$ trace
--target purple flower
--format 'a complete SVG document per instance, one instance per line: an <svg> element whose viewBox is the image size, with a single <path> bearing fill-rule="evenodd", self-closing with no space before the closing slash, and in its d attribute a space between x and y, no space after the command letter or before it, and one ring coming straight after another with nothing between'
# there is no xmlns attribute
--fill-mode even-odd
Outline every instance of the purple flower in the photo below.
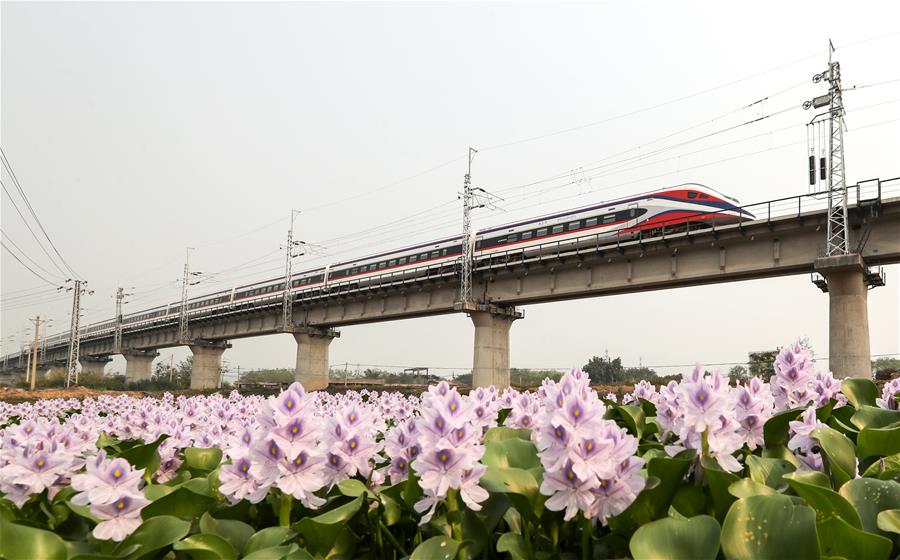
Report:
<svg viewBox="0 0 900 560"><path fill-rule="evenodd" d="M140 511L150 502L143 497L124 493L108 503L99 505L91 505L90 512L102 521L91 531L94 537L101 540L112 540L118 542L123 540L140 526L142 522Z"/></svg>
<svg viewBox="0 0 900 560"><path fill-rule="evenodd" d="M900 385L900 378L894 378L885 384L882 390L881 397L876 399L876 403L879 407L891 410L898 410L900 407Z"/></svg>

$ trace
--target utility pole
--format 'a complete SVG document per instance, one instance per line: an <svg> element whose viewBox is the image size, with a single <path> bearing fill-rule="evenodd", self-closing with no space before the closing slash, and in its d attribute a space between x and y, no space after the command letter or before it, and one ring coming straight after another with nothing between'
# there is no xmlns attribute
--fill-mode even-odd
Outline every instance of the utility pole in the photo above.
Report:
<svg viewBox="0 0 900 560"><path fill-rule="evenodd" d="M12 345L15 340L15 335L10 335L3 339L3 344L4 362L3 366L5 370L8 366L9 354L9 349Z"/></svg>
<svg viewBox="0 0 900 560"><path fill-rule="evenodd" d="M69 351L67 367L66 384L67 389L74 382L77 386L78 380L78 374L77 369L79 360L80 346L80 334L81 296L85 293L91 294L94 292L87 289L87 282L82 280L68 280L75 285L66 289L73 292L73 302L69 342Z"/></svg>
<svg viewBox="0 0 900 560"><path fill-rule="evenodd" d="M39 336L41 321L40 316L36 316L36 319L29 319L34 323L35 333L29 373L30 379L30 390L34 392L36 384L36 378L38 358L39 340Z"/></svg>
<svg viewBox="0 0 900 560"><path fill-rule="evenodd" d="M292 297L292 260L296 255L293 254L294 247L301 244L301 242L293 240L293 234L294 220L299 211L291 209L290 226L287 235L287 242L285 248L286 254L285 275L283 297L283 311L282 326L283 330L287 332L291 331L293 326L292 315L293 300Z"/></svg>
<svg viewBox="0 0 900 560"><path fill-rule="evenodd" d="M179 336L179 341L183 344L188 344L188 315L187 302L188 286L196 285L199 281L190 282L191 276L198 276L202 274L201 272L190 272L189 258L192 247L186 247L186 254L185 263L182 281L182 296L180 313Z"/></svg>
<svg viewBox="0 0 900 560"><path fill-rule="evenodd" d="M125 297L133 294L125 292L123 287L118 287L116 293L116 310L115 329L113 349L114 353L121 353L122 349L123 315L122 309Z"/></svg>
<svg viewBox="0 0 900 560"><path fill-rule="evenodd" d="M849 254L849 231L847 227L848 216L843 134L845 126L844 118L845 112L842 101L842 95L840 63L831 59L835 48L829 39L829 54L828 69L813 76L813 82L818 83L824 80L829 83L829 90L827 94L819 96L803 104L804 109L819 108L828 105L828 112L816 115L809 124L812 125L821 117L827 116L828 126L828 145L829 161L827 166L828 212L826 256ZM815 182L814 158L810 156L810 182Z"/></svg>

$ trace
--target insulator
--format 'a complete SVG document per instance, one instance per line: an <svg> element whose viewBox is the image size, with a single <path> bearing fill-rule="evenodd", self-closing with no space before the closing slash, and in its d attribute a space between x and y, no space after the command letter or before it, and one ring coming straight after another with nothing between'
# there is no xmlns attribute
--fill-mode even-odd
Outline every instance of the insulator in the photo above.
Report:
<svg viewBox="0 0 900 560"><path fill-rule="evenodd" d="M821 156L820 161L819 169L820 173L820 179L824 181L826 178L826 158Z"/></svg>
<svg viewBox="0 0 900 560"><path fill-rule="evenodd" d="M815 166L815 156L810 155L809 158L809 182L811 186L814 186L816 181Z"/></svg>

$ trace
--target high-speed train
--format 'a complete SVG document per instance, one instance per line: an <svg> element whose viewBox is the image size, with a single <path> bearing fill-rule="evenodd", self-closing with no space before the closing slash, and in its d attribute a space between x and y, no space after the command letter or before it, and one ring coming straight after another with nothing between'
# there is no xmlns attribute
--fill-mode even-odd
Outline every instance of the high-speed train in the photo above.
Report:
<svg viewBox="0 0 900 560"><path fill-rule="evenodd" d="M468 242L473 245L476 266L483 261L500 256L527 256L539 253L550 245L564 249L603 244L613 240L628 240L637 236L650 237L658 234L682 231L687 227L700 228L755 219L751 213L737 206L738 201L700 184L686 184L640 195L553 213L473 232ZM327 291L401 274L452 267L462 254L463 240L460 235L335 263L294 274L292 280L293 296L301 300L304 293ZM281 301L286 284L280 277L192 298L186 303L189 316L250 303L257 304ZM123 316L123 325L133 327L170 319L181 314L181 301ZM86 326L81 336L92 336L115 329L115 320ZM48 339L48 344L68 340L68 332Z"/></svg>

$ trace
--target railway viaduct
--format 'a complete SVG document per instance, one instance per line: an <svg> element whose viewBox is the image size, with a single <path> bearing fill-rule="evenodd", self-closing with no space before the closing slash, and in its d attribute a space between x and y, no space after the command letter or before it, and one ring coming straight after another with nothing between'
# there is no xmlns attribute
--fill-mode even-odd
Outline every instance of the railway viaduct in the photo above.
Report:
<svg viewBox="0 0 900 560"><path fill-rule="evenodd" d="M190 319L187 338L180 337L177 318L123 331L121 350L115 348L112 334L82 338L80 353L82 370L101 372L112 354L121 353L126 359L126 379L134 381L150 378L152 362L160 348L187 345L194 354L191 388L216 388L221 358L233 339L289 332L297 341L296 376L310 391L328 386L329 347L343 326L452 313L467 313L474 325L473 383L477 386L509 385L509 336L511 324L524 316L515 306L537 303L799 274L812 274L815 282L827 295L829 310L829 366L836 376L870 377L870 360L867 291L882 280L872 267L900 262L900 197L883 197L882 182L878 181L876 195L858 185L848 190L851 199L849 212L850 254L825 257L827 216L821 200L806 195L750 206L757 220L640 239L617 240L581 238L576 242L548 243L530 252L514 251L476 262L473 283L474 303L458 303L458 273L453 270L420 270L381 278L366 286L334 284L328 292L298 295L293 305L293 324L283 325L281 295L249 306L240 305ZM46 348L40 367L66 363L68 344ZM12 355L10 365L24 366L21 356Z"/></svg>

